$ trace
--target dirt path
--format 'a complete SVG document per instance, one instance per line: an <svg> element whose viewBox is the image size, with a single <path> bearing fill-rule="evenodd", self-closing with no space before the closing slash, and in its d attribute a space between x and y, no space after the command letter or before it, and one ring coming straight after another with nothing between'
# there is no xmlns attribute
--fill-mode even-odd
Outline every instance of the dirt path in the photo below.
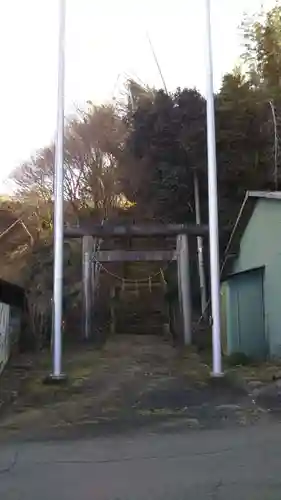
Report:
<svg viewBox="0 0 281 500"><path fill-rule="evenodd" d="M106 432L143 425L155 426L171 430L180 426L188 429L213 428L251 424L262 418L262 414L243 390L227 379L215 380L209 377L210 369L193 350L179 351L160 338L145 336L117 336L108 342L100 352L86 347L65 353L65 369L69 376L68 384L62 387L50 387L42 384L42 379L47 370L46 356L42 358L35 370L31 370L26 378L23 390L5 413L0 423L0 438L7 436L32 438L70 433L78 437L85 432L96 433Z"/></svg>

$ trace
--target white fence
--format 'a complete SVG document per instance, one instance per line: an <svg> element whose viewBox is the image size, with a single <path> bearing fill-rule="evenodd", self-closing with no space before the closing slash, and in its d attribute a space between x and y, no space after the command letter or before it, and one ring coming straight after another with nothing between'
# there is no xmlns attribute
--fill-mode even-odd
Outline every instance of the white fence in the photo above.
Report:
<svg viewBox="0 0 281 500"><path fill-rule="evenodd" d="M13 344L17 341L19 332L20 324L20 318L21 314L18 309L7 304L0 302L0 375L3 370L10 357L11 351Z"/></svg>

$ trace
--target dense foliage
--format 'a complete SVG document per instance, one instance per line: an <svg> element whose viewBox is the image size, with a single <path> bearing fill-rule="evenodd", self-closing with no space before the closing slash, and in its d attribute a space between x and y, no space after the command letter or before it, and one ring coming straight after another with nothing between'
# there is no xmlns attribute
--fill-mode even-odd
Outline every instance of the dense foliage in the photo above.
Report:
<svg viewBox="0 0 281 500"><path fill-rule="evenodd" d="M94 215L99 219L107 218L127 199L136 204L134 212L139 218L148 217L159 220L182 222L195 222L194 203L194 178L198 178L202 217L204 223L208 220L207 199L206 104L204 96L194 89L177 89L175 93L168 94L162 90L151 89L132 81L127 81L127 98L123 102L98 107L89 102L86 111L76 113L77 117L68 123L65 132L65 202L66 222L78 222L85 216ZM233 225L246 189L279 189L281 184L280 153L279 141L281 121L281 6L276 6L269 11L244 20L242 27L245 43L240 66L224 77L221 87L215 98L220 227L229 228ZM17 186L17 210L32 234L35 247L29 249L33 264L28 267L30 274L23 280L28 287L36 287L41 301L44 266L37 269L38 249L42 245L42 254L50 258L50 252L44 250L52 242L52 214L54 155L54 145L49 145L41 150L31 159L16 169L12 176ZM227 235L221 230L221 246L225 245ZM37 271L41 276L40 285L34 277ZM50 278L49 263L44 269Z"/></svg>

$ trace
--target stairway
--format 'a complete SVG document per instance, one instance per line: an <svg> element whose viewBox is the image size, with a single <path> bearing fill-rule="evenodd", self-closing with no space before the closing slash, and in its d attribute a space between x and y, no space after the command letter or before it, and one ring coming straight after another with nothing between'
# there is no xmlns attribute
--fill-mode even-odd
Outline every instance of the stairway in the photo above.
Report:
<svg viewBox="0 0 281 500"><path fill-rule="evenodd" d="M159 264L150 265L147 263L129 263L126 268L126 280L130 280L130 282L126 281L116 290L115 325L115 333L132 334L164 335L168 330L169 320L167 307L165 299L165 286L161 274L156 274L159 270ZM144 276L152 276L151 280L143 281Z"/></svg>

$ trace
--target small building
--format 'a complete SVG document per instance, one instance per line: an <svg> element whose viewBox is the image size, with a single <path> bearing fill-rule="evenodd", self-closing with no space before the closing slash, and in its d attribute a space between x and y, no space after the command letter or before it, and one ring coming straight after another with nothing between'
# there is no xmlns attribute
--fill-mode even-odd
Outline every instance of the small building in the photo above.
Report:
<svg viewBox="0 0 281 500"><path fill-rule="evenodd" d="M281 357L281 192L247 192L225 253L225 259L222 273L221 302L223 346L226 354L243 353L253 359L264 359L268 357Z"/></svg>
<svg viewBox="0 0 281 500"><path fill-rule="evenodd" d="M25 303L25 294L23 289L16 285L0 279L0 375L8 361L11 354L18 342L20 334L22 317Z"/></svg>

